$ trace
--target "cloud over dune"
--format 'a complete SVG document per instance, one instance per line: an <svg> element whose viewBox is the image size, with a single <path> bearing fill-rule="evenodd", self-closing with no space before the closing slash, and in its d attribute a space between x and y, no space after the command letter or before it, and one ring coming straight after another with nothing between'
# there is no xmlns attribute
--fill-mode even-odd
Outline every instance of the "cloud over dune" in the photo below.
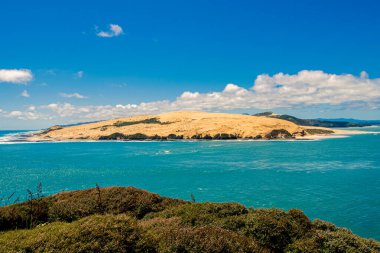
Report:
<svg viewBox="0 0 380 253"><path fill-rule="evenodd" d="M222 111L236 109L250 109L299 108L325 106L336 108L366 108L374 110L380 109L380 78L370 79L367 73L363 72L358 76L347 74L329 74L322 71L313 71L305 70L292 75L281 73L271 76L266 74L258 75L252 87L247 89L234 84L227 84L223 90L207 93L185 91L173 101L167 100L148 102L137 104L97 105L77 106L69 103L44 105L36 108L41 117L51 118L52 117L67 118L71 120L94 120L121 117L142 114L152 114L177 110L193 110Z"/></svg>

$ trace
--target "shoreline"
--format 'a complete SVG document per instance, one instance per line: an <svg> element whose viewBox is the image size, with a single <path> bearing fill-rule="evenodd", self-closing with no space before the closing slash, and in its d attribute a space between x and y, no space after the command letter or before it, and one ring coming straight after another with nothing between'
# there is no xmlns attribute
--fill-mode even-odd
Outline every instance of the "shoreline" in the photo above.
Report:
<svg viewBox="0 0 380 253"><path fill-rule="evenodd" d="M367 131L363 131L355 129L355 130L338 129L334 129L334 133L328 135L324 134L320 135L310 135L302 137L298 136L294 138L280 139L244 139L246 138L228 139L223 140L213 139L209 140L205 139L180 139L158 140L151 139L139 140L85 140L81 139L61 140L51 140L41 139L35 138L35 134L41 132L35 130L27 132L23 131L19 133L11 133L0 137L0 145L5 144L23 144L46 143L90 143L94 142L109 143L137 142L141 143L146 142L207 142L211 141L215 142L241 142L245 141L252 142L257 142L290 141L288 142L297 141L317 141L327 139L348 138L353 135L370 134L380 134L380 132ZM368 126L367 128L375 128L378 126ZM13 135L15 138L11 139Z"/></svg>

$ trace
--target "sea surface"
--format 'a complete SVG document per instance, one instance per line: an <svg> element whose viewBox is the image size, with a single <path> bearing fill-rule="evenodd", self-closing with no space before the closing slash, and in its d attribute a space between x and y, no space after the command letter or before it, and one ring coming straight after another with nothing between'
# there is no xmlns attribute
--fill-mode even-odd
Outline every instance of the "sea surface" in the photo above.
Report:
<svg viewBox="0 0 380 253"><path fill-rule="evenodd" d="M303 210L311 219L320 218L348 228L359 235L380 240L380 128L365 128L364 131L378 132L333 139L313 141L192 141L160 142L83 142L37 143L8 142L17 138L17 131L0 131L0 190L1 204L13 203L17 199L25 199L28 189L35 191L37 184L42 183L44 196L66 190L84 189L98 184L102 187L109 186L132 186L148 190L166 196L190 200L190 194L194 195L197 202L210 201L225 202L232 201L255 207L275 207L284 209L297 208Z"/></svg>

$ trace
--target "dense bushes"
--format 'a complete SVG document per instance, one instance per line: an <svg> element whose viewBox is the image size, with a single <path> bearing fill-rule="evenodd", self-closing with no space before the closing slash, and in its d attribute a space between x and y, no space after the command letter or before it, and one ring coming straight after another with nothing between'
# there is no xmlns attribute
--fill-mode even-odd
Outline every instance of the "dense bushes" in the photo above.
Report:
<svg viewBox="0 0 380 253"><path fill-rule="evenodd" d="M136 220L126 215L93 215L72 223L55 222L29 230L13 231L0 235L0 252L94 252L133 252L137 251L142 247L147 247L143 245L139 246L138 243L141 236L137 224Z"/></svg>
<svg viewBox="0 0 380 253"><path fill-rule="evenodd" d="M134 217L141 218L145 215L151 212L159 212L171 206L182 204L186 202L180 200L161 197L159 195L151 193L131 187L112 187L110 188L96 188L79 191L65 192L48 197L25 202L4 207L0 207L0 230L6 230L33 227L42 223L56 221L64 221L71 222L90 215L102 213L118 214L122 213L126 213Z"/></svg>
<svg viewBox="0 0 380 253"><path fill-rule="evenodd" d="M209 225L191 226L184 224L177 218L155 218L141 221L141 225L150 241L155 245L157 252L232 252L267 252L266 248L260 248L254 240L243 235L243 234L218 227L214 225Z"/></svg>
<svg viewBox="0 0 380 253"><path fill-rule="evenodd" d="M269 133L265 135L265 138L268 139L289 139L293 138L292 134L287 131L288 130L282 129L277 129L273 130Z"/></svg>
<svg viewBox="0 0 380 253"><path fill-rule="evenodd" d="M126 188L121 187L103 188L97 188L80 191L65 192L51 196L0 208L0 230L14 230L0 233L0 252L163 252L291 252L295 253L308 252L380 252L380 242L361 238L346 229L338 228L333 224L318 220L311 222L301 210L293 209L287 212L277 209L261 209L247 208L237 203L192 203L174 199L164 198L158 195L130 187ZM35 227L26 231L21 229L31 227Z"/></svg>

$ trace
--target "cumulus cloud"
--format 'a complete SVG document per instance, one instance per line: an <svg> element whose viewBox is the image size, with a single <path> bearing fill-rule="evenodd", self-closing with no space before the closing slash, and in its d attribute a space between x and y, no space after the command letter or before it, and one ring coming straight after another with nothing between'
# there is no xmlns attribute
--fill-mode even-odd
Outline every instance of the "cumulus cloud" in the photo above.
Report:
<svg viewBox="0 0 380 253"><path fill-rule="evenodd" d="M78 93L61 93L60 96L67 98L71 98L84 99L88 97L82 95Z"/></svg>
<svg viewBox="0 0 380 253"><path fill-rule="evenodd" d="M227 84L222 91L204 93L187 91L183 93L174 100L165 100L132 104L102 105L91 105L79 106L68 103L54 103L37 107L20 115L16 116L26 118L39 117L47 119L56 118L64 118L71 121L80 121L97 120L145 114L153 114L178 110L188 110L221 111L241 109L261 109L292 108L327 107L339 109L361 109L380 110L380 78L370 79L367 74L362 73L358 76L347 74L329 74L322 71L313 71L305 70L292 75L279 73L272 76L265 74L259 75L254 82L253 86L247 89L234 84ZM65 97L83 97L82 95L75 93Z"/></svg>
<svg viewBox="0 0 380 253"><path fill-rule="evenodd" d="M30 95L27 90L24 90L21 94L22 98L23 97L29 98L30 96Z"/></svg>
<svg viewBox="0 0 380 253"><path fill-rule="evenodd" d="M23 112L19 111L12 111L8 114L10 118L11 117L18 117L22 116Z"/></svg>
<svg viewBox="0 0 380 253"><path fill-rule="evenodd" d="M122 27L116 24L110 24L109 27L110 28L106 31L101 31L97 33L98 38L99 37L103 37L106 38L115 37L119 36L123 34L123 30Z"/></svg>
<svg viewBox="0 0 380 253"><path fill-rule="evenodd" d="M0 69L0 83L3 82L19 84L25 84L32 80L33 79L33 75L31 71L27 69Z"/></svg>

